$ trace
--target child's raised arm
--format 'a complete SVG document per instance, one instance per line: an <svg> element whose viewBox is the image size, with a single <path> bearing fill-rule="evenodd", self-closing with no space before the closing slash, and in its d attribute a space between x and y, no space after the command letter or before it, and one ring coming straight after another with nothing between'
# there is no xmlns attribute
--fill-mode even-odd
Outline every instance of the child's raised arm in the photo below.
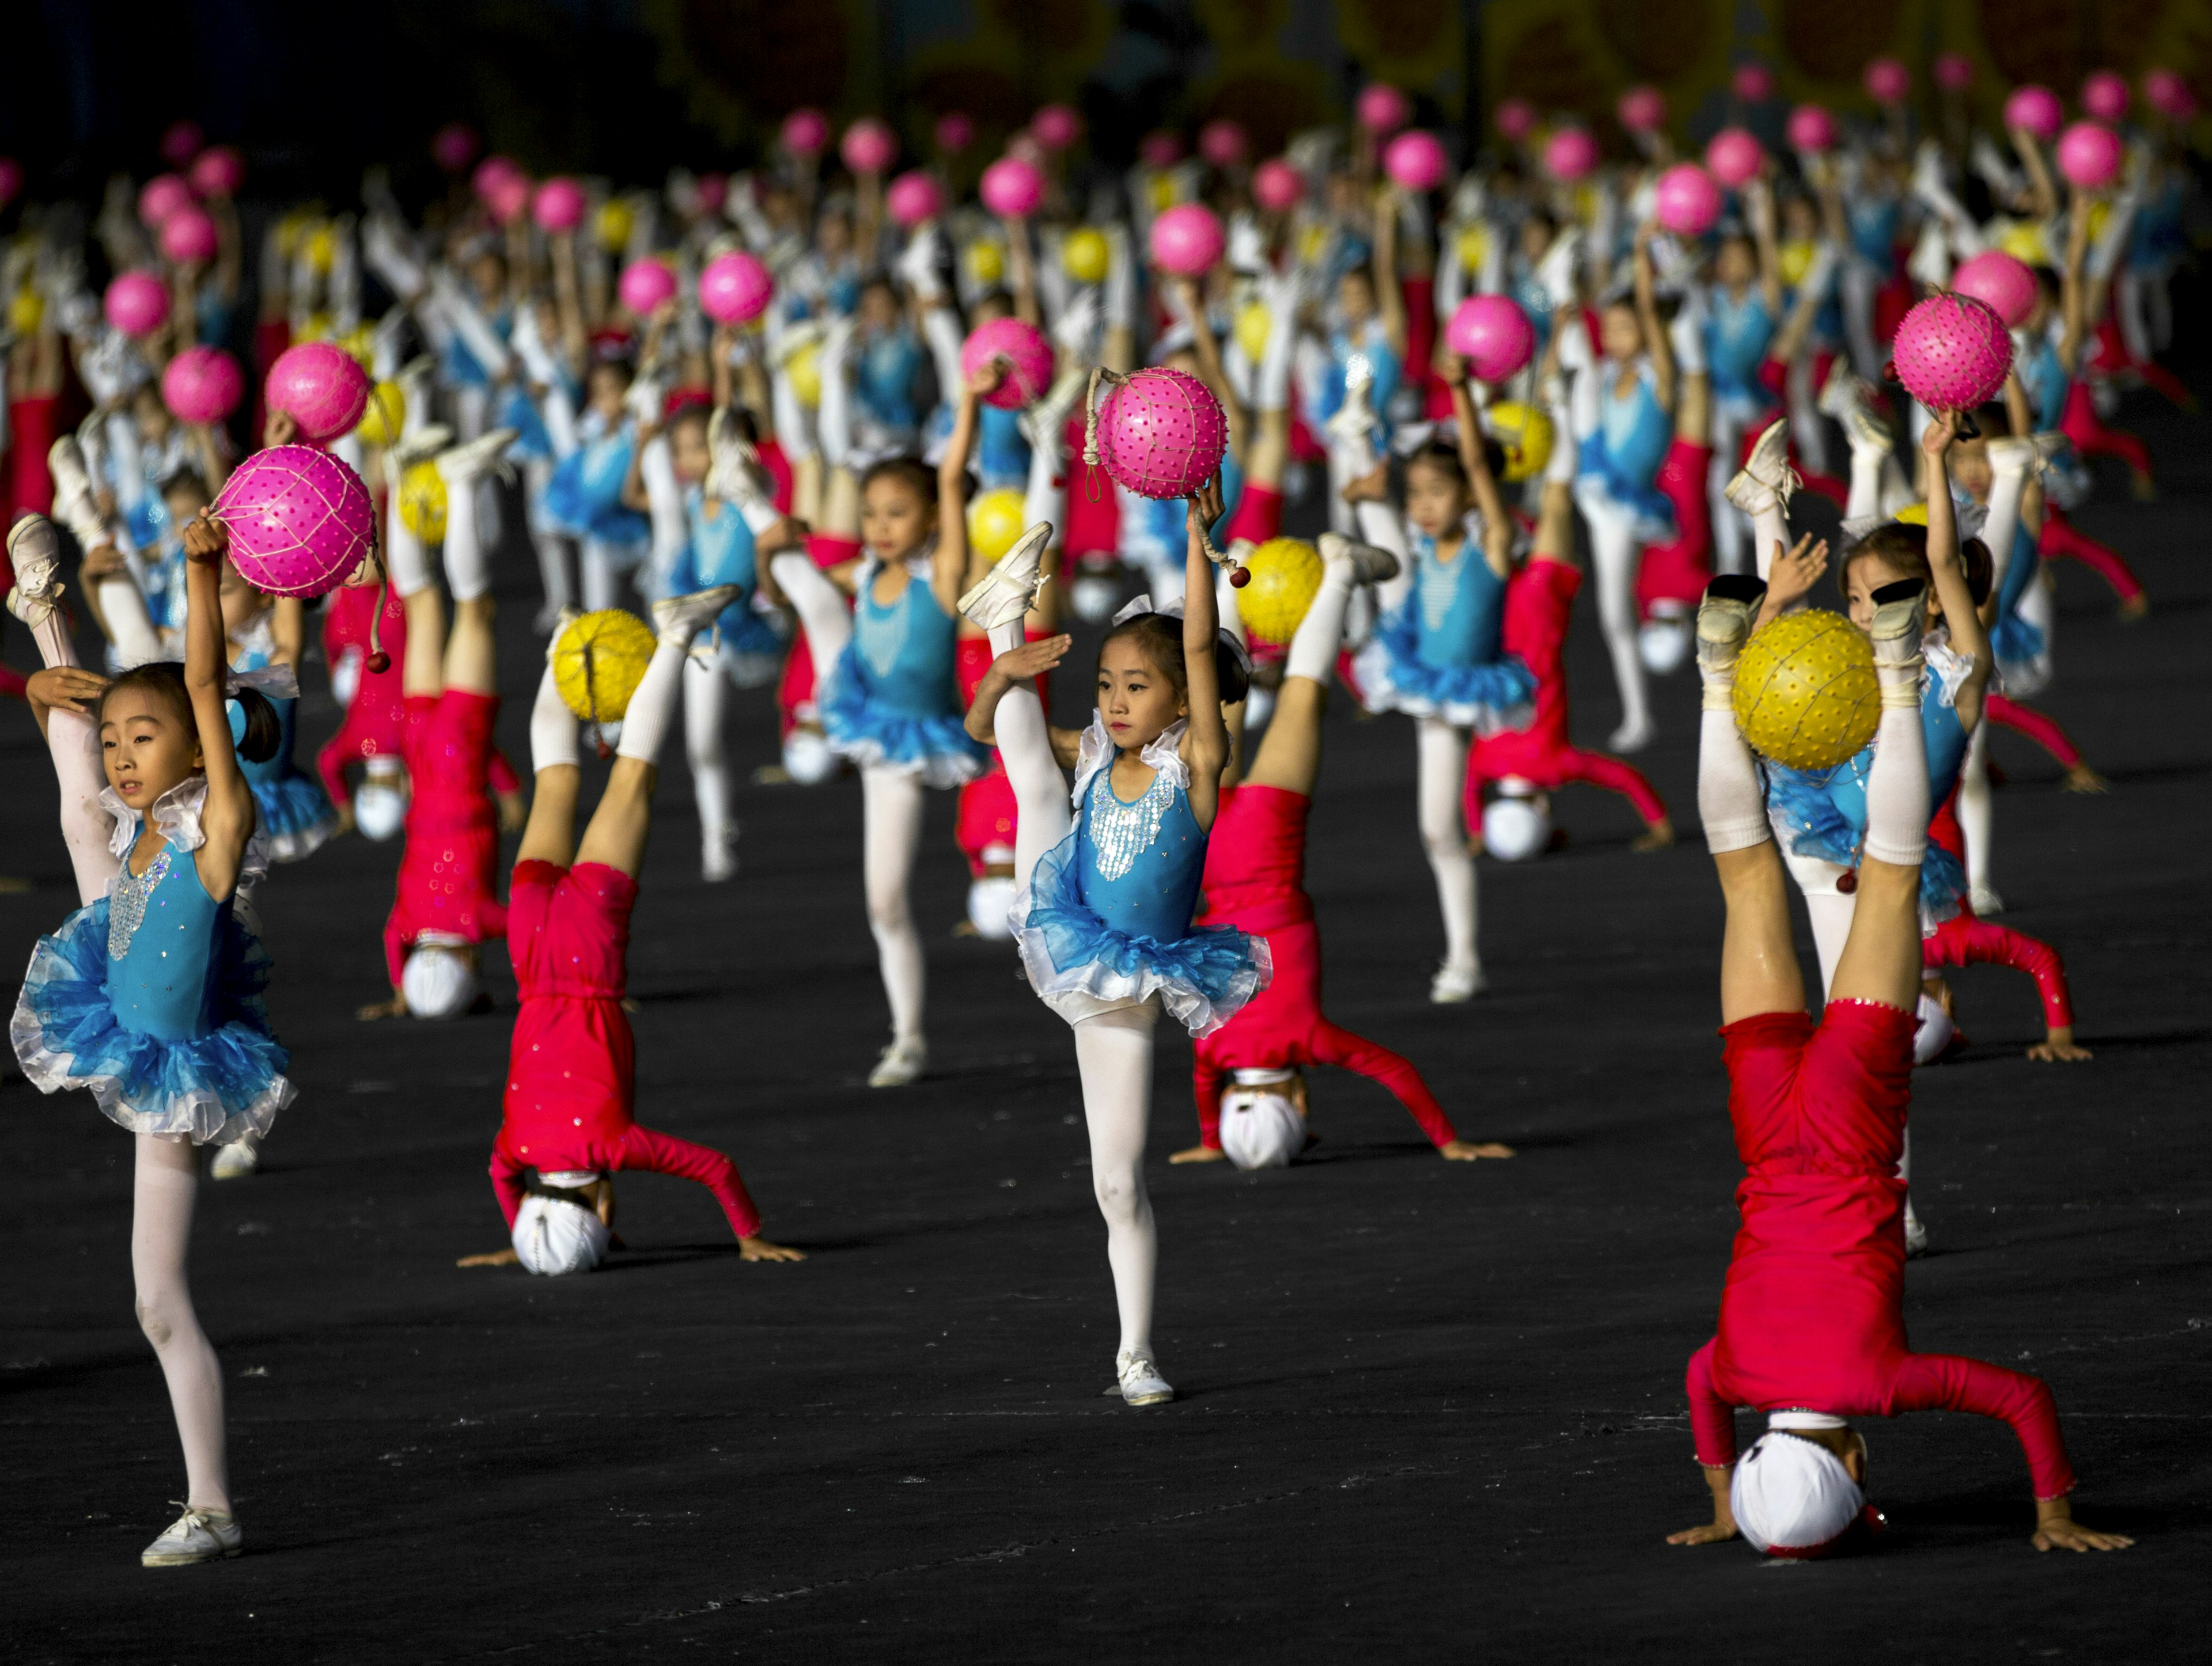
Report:
<svg viewBox="0 0 2212 1666"><path fill-rule="evenodd" d="M1207 530L1224 512L1218 475L1206 481L1189 500L1186 516L1187 535L1186 587L1182 630L1188 724L1183 754L1191 772L1189 794L1193 813L1202 828L1210 829L1218 804L1218 781L1229 759L1229 736L1221 712L1219 683L1215 654L1219 630L1213 564L1207 549Z"/></svg>
<svg viewBox="0 0 2212 1666"><path fill-rule="evenodd" d="M1488 465L1479 417L1474 406L1462 363L1455 356L1452 362L1459 373L1449 380L1460 456L1484 524L1481 554L1494 573L1500 578L1510 577L1511 551L1516 524Z"/></svg>
<svg viewBox="0 0 2212 1666"><path fill-rule="evenodd" d="M1962 728L1970 734L1979 722L1983 698L1993 663L1986 633L1969 589L1961 555L1947 464L1948 448L1955 435L1959 418L1956 413L1937 413L1922 439L1928 465L1928 560L1954 650L1972 657L1974 665L1955 695L1954 706Z"/></svg>
<svg viewBox="0 0 2212 1666"><path fill-rule="evenodd" d="M187 609L185 675L209 787L202 820L206 840L195 857L200 880L212 899L226 901L234 890L246 846L255 823L254 801L234 754L226 697L228 657L220 591L222 566L230 538L227 530L206 508L185 529Z"/></svg>
<svg viewBox="0 0 2212 1666"><path fill-rule="evenodd" d="M959 390L953 427L939 465L938 532L933 568L933 584L939 602L948 612L957 611L958 596L982 575L969 573L972 558L965 520L967 470L980 426L980 399L1000 385L1007 370L1004 361L995 357L978 368Z"/></svg>

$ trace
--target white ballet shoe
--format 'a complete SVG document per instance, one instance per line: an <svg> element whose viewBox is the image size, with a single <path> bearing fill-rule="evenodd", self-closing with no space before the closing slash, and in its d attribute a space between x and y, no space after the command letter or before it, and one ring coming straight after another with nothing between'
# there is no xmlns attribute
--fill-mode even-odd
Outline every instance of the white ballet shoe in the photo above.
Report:
<svg viewBox="0 0 2212 1666"><path fill-rule="evenodd" d="M708 495L746 506L770 502L775 487L754 446L744 439L734 411L726 405L714 410L708 422L709 469L705 488Z"/></svg>
<svg viewBox="0 0 2212 1666"><path fill-rule="evenodd" d="M1346 356L1345 377L1345 397L1343 405L1323 424L1330 442L1346 445L1361 440L1378 425L1368 397L1373 379L1372 366L1364 354L1354 352Z"/></svg>
<svg viewBox="0 0 2212 1666"><path fill-rule="evenodd" d="M1908 1205L1903 1220L1903 1233L1907 1258L1918 1258L1927 1255L1929 1249L1929 1235L1923 1224Z"/></svg>
<svg viewBox="0 0 2212 1666"><path fill-rule="evenodd" d="M891 1087L909 1085L921 1077L927 1067L927 1050L926 1042L918 1037L896 1040L884 1050L867 1079L870 1087Z"/></svg>
<svg viewBox="0 0 2212 1666"><path fill-rule="evenodd" d="M434 421L426 421L408 428L387 453L387 459L398 471L430 459L447 451L453 445L453 432L447 425Z"/></svg>
<svg viewBox="0 0 2212 1666"><path fill-rule="evenodd" d="M210 1166L210 1178L220 1181L247 1177L257 1172L258 1162L258 1141L250 1136L218 1147Z"/></svg>
<svg viewBox="0 0 2212 1666"><path fill-rule="evenodd" d="M1088 384L1088 368L1079 367L1063 373L1042 397L1020 415L1018 425L1032 446L1058 451L1068 417L1084 397Z"/></svg>
<svg viewBox="0 0 2212 1666"><path fill-rule="evenodd" d="M1126 1404L1135 1408L1171 1402L1175 1397L1175 1390L1162 1376L1150 1354L1122 1352L1116 1355L1117 1389Z"/></svg>
<svg viewBox="0 0 2212 1666"><path fill-rule="evenodd" d="M1054 530L1051 523L1041 521L1027 530L981 580L959 598L958 608L963 616L987 633L1000 625L1018 621L1027 614L1042 582L1040 561Z"/></svg>
<svg viewBox="0 0 2212 1666"><path fill-rule="evenodd" d="M7 549L17 583L6 597L7 610L27 626L34 628L47 619L61 591L54 582L60 551L58 535L50 521L35 512L25 515L8 533Z"/></svg>
<svg viewBox="0 0 2212 1666"><path fill-rule="evenodd" d="M2003 912L2005 906L2001 895L1987 886L1974 886L1970 888L1969 904L1977 917L1987 917Z"/></svg>
<svg viewBox="0 0 2212 1666"><path fill-rule="evenodd" d="M1459 966L1444 961L1433 976L1430 990L1430 999L1433 1003L1443 1004L1463 1003L1485 991L1487 986L1479 962Z"/></svg>
<svg viewBox="0 0 2212 1666"><path fill-rule="evenodd" d="M1817 397L1816 406L1820 413L1841 423L1845 421L1850 410L1862 408L1861 383L1846 356L1838 355Z"/></svg>
<svg viewBox="0 0 2212 1666"><path fill-rule="evenodd" d="M1992 437L1986 441L1986 451L1993 473L2023 476L2041 471L2045 460L2044 454L2033 439L2007 435Z"/></svg>
<svg viewBox="0 0 2212 1666"><path fill-rule="evenodd" d="M698 633L711 625L726 607L744 595L743 585L727 585L653 602L650 606L659 641L688 647Z"/></svg>
<svg viewBox="0 0 2212 1666"><path fill-rule="evenodd" d="M1335 532L1325 532L1318 538L1318 549L1326 565L1344 558L1352 564L1356 584L1371 584L1382 582L1396 576L1401 569L1398 558L1389 551L1356 541Z"/></svg>
<svg viewBox="0 0 2212 1666"><path fill-rule="evenodd" d="M1873 592L1874 610L1867 630L1878 673L1912 671L1912 704L1918 704L1917 674L1923 663L1921 645L1925 626L1927 586L1916 578L1881 586ZM1885 691L1890 682L1904 679L1884 676Z"/></svg>
<svg viewBox="0 0 2212 1666"><path fill-rule="evenodd" d="M113 536L99 510L82 449L75 435L64 434L55 441L48 452L49 469L53 488L53 518L67 527L85 553L113 542Z"/></svg>
<svg viewBox="0 0 2212 1666"><path fill-rule="evenodd" d="M503 455L517 437L517 430L504 427L491 429L476 439L455 445L437 455L434 465L450 491L473 483L483 474L494 469L505 470Z"/></svg>
<svg viewBox="0 0 2212 1666"><path fill-rule="evenodd" d="M239 1556L242 1551L242 1530L234 1515L186 1506L182 1515L142 1552L142 1565L149 1567L186 1566Z"/></svg>
<svg viewBox="0 0 2212 1666"><path fill-rule="evenodd" d="M1633 754L1647 748L1656 739L1656 724L1647 717L1640 720L1626 720L1608 736L1607 749L1617 755Z"/></svg>
<svg viewBox="0 0 2212 1666"><path fill-rule="evenodd" d="M1789 464L1789 421L1786 416L1771 423L1760 435L1741 470L1730 480L1723 494L1729 502L1747 514L1756 515L1778 506L1786 513L1789 500L1802 482Z"/></svg>
<svg viewBox="0 0 2212 1666"><path fill-rule="evenodd" d="M1854 457L1864 455L1877 458L1887 457L1894 451L1894 442L1889 429L1865 405L1854 402L1840 418Z"/></svg>
<svg viewBox="0 0 2212 1666"><path fill-rule="evenodd" d="M1741 649L1751 633L1765 594L1765 583L1748 575L1721 575L1710 583L1697 614L1695 631L1697 661L1703 678L1731 681Z"/></svg>

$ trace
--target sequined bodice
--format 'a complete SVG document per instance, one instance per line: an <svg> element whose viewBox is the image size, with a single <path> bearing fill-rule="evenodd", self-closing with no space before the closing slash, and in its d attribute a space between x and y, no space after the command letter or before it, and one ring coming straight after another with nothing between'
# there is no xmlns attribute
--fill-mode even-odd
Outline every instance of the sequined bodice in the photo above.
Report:
<svg viewBox="0 0 2212 1666"><path fill-rule="evenodd" d="M109 894L108 991L118 1024L124 1029L172 1040L203 1034L214 1027L209 1020L210 964L225 906L208 896L191 851L167 844L143 875L131 875L127 860Z"/></svg>
<svg viewBox="0 0 2212 1666"><path fill-rule="evenodd" d="M1082 900L1109 926L1127 935L1172 942L1188 934L1202 876L1206 844L1185 795L1165 769L1159 770L1145 792L1134 802L1124 802L1112 790L1110 768L1101 768L1091 781L1082 807L1080 835L1085 854L1079 870Z"/></svg>

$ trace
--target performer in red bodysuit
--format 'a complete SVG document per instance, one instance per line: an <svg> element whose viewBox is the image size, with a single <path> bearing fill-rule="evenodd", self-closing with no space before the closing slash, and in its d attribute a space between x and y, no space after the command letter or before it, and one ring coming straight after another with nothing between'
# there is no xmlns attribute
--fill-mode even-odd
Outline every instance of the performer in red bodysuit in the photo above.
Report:
<svg viewBox="0 0 2212 1666"><path fill-rule="evenodd" d="M1742 1535L1770 1555L1819 1556L1881 1523L1864 1500L1866 1446L1844 1419L1923 1409L1964 1410L2006 1420L2021 1439L2033 1479L2039 1548L2113 1549L2131 1542L2075 1523L2069 1502L2074 1483L2048 1387L2033 1378L1982 1361L1910 1351L1902 1318L1904 1183L1896 1176L1911 1090L1911 1044L1921 969L1917 888L1930 808L1918 700L1925 587L1917 579L1876 590L1869 634L1882 694L1855 915L1819 1025L1807 1015L1783 866L1772 842L1756 766L1731 708L1735 663L1765 587L1755 579L1716 579L1698 620L1703 698L1698 809L1727 902L1721 991L1732 1124L1747 1174L1736 1192L1741 1218L1715 1336L1692 1356L1686 1378L1692 1425L1713 1500L1712 1522L1671 1536L1670 1542L1700 1544ZM1739 1404L1770 1413L1769 1431L1738 1457L1733 1415Z"/></svg>

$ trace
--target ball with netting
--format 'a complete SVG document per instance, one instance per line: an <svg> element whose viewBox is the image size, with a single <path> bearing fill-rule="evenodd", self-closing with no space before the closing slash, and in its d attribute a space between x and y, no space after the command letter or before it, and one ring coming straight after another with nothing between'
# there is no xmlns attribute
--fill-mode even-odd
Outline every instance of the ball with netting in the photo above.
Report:
<svg viewBox="0 0 2212 1666"><path fill-rule="evenodd" d="M403 524L424 544L441 543L445 535L448 508L448 496L443 478L432 462L423 461L410 464L401 476L398 508Z"/></svg>
<svg viewBox="0 0 2212 1666"><path fill-rule="evenodd" d="M969 541L974 553L982 560L995 563L1011 548L1027 526L1024 493L1007 486L981 492L967 508Z"/></svg>
<svg viewBox="0 0 2212 1666"><path fill-rule="evenodd" d="M1486 428L1504 453L1505 465L1502 477L1508 482L1526 482L1541 473L1550 459L1556 437L1553 420L1542 408L1520 402L1504 401L1492 403L1483 414Z"/></svg>
<svg viewBox="0 0 2212 1666"><path fill-rule="evenodd" d="M1323 564L1314 545L1302 539L1278 536L1261 544L1243 560L1250 580L1235 591L1236 606L1249 634L1260 642L1286 646L1308 611L1323 579Z"/></svg>
<svg viewBox="0 0 2212 1666"><path fill-rule="evenodd" d="M213 514L228 531L230 560L246 582L268 595L312 598L327 594L345 583L374 549L374 512L368 489L358 475L343 461L311 445L283 445L265 449L246 457L229 476L213 504Z"/></svg>
<svg viewBox="0 0 2212 1666"><path fill-rule="evenodd" d="M1827 769L1857 754L1874 736L1881 714L1880 691L1869 642L1845 617L1823 610L1808 610L1775 619L1755 631L1743 646L1737 664L1734 694L1735 715L1745 740L1757 753L1785 766L1803 770Z"/></svg>
<svg viewBox="0 0 2212 1666"><path fill-rule="evenodd" d="M568 622L555 642L551 662L557 688L572 712L580 720L599 724L620 720L642 678L655 649L654 632L635 615L622 609L606 609L586 614Z"/></svg>
<svg viewBox="0 0 2212 1666"><path fill-rule="evenodd" d="M1136 372L1100 401L1097 421L1098 454L1110 479L1143 498L1162 500L1189 497L1219 469L1227 439L1226 418L1217 398L1199 379L1173 368L1152 367Z"/></svg>

